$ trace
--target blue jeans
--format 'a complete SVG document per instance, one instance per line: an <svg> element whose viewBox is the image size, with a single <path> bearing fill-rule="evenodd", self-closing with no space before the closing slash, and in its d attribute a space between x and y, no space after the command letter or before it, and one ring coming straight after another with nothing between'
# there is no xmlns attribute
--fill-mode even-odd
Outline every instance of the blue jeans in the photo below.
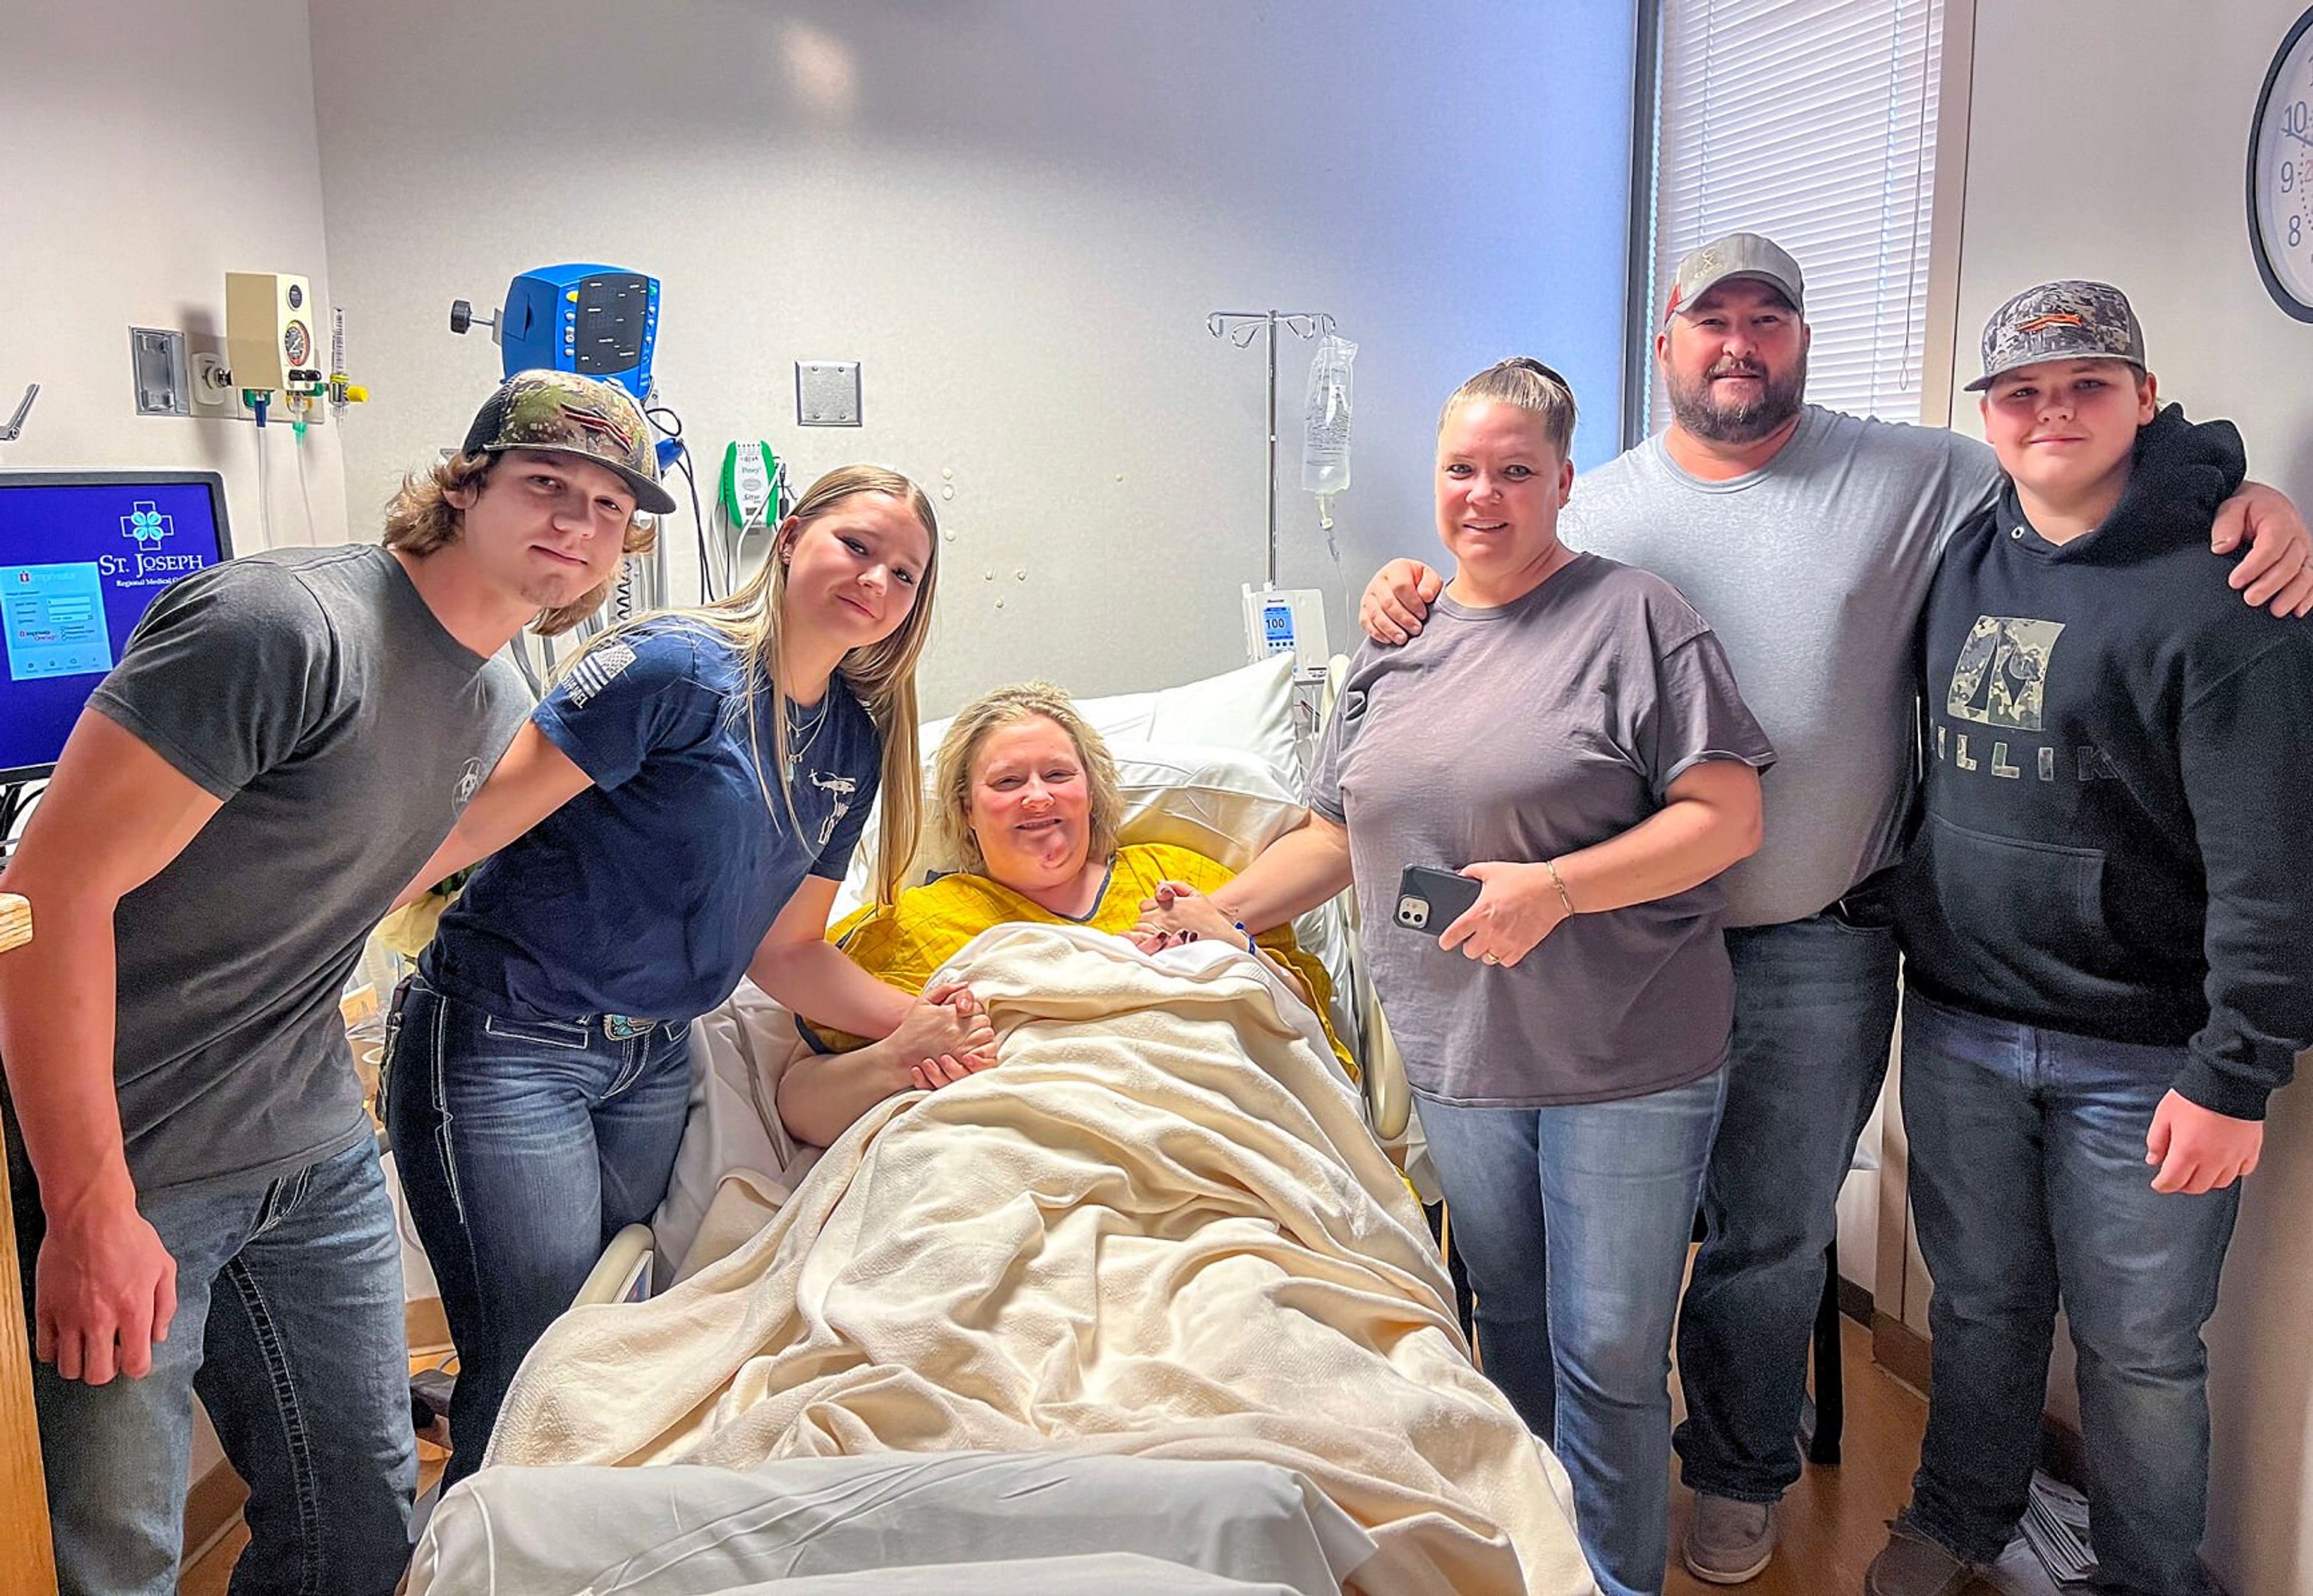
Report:
<svg viewBox="0 0 2313 1596"><path fill-rule="evenodd" d="M1702 1210L1706 1227L1681 1308L1677 1355L1687 1416L1675 1436L1684 1483L1697 1491L1746 1502L1775 1502L1801 1474L1797 1442L1814 1320L1824 1286L1824 1254L1836 1234L1836 1200L1884 1083L1896 1010L1897 949L1884 906L1867 891L1807 920L1727 931L1735 983L1735 1014L1725 1113L1712 1153Z"/></svg>
<svg viewBox="0 0 2313 1596"><path fill-rule="evenodd" d="M389 1596L409 1558L408 1524L418 1468L409 1408L399 1236L374 1142L366 1137L353 1148L270 1182L139 1196L139 1209L177 1262L178 1308L147 1376L91 1386L36 1364L33 1379L61 1592L69 1596L169 1596L176 1591L197 1391L233 1467L252 1492L243 1513L252 1538L233 1573L233 1596ZM27 1292L41 1228L36 1199L17 1203Z"/></svg>
<svg viewBox="0 0 2313 1596"><path fill-rule="evenodd" d="M500 1407L523 1359L552 1320L569 1308L609 1239L629 1223L647 1223L666 1192L685 1122L690 1081L687 1022L655 1022L629 1037L608 1021L510 1021L438 992L422 979L412 979L401 999L387 1067L388 1124L406 1197L442 1292L444 1312L460 1360L449 1420L454 1448L444 1489L479 1469Z"/></svg>
<svg viewBox="0 0 2313 1596"><path fill-rule="evenodd" d="M2238 1209L2239 1185L2196 1197L2153 1192L2144 1147L2154 1111L2185 1058L2184 1048L2113 1042L1966 1014L1910 994L1904 1001L1903 1100L1911 1152L1911 1193L1920 1244L1931 1274L1932 1398L1909 1518L1921 1531L1962 1557L1989 1561L2011 1537L2027 1503L2059 1300L2071 1323L2091 1484L2091 1539L2100 1564L2096 1588L2138 1596L2192 1596L2204 1589L2196 1554L2205 1529L2210 1425L2202 1328L2215 1309L2221 1265Z"/></svg>
<svg viewBox="0 0 2313 1596"><path fill-rule="evenodd" d="M1670 1416L1668 1354L1684 1255L1727 1077L1723 1069L1688 1085L1620 1101L1535 1109L1458 1108L1420 1099L1417 1107L1447 1204L1450 1241L1466 1266L1474 1293L1477 1336L1485 1370L1532 1430L1551 1443L1570 1476L1584 1554L1608 1596L1661 1591L1667 1561Z"/></svg>

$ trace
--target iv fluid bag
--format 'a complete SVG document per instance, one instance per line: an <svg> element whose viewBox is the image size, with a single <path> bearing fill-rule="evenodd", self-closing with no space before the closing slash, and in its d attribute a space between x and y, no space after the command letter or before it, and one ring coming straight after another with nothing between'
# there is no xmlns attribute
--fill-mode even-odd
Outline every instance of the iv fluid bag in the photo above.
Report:
<svg viewBox="0 0 2313 1596"><path fill-rule="evenodd" d="M1345 490L1350 486L1350 434L1352 395L1352 367L1358 345L1330 332L1322 338L1312 364L1306 397L1302 489L1325 496Z"/></svg>

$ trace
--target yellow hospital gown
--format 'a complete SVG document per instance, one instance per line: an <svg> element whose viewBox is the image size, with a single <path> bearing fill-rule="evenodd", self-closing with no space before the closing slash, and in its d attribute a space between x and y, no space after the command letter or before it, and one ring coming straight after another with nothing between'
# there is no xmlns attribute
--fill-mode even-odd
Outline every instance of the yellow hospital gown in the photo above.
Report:
<svg viewBox="0 0 2313 1596"><path fill-rule="evenodd" d="M1010 922L1084 925L1112 934L1126 933L1139 919L1139 907L1164 880L1181 881L1205 893L1229 881L1234 873L1193 850L1161 844L1136 844L1119 848L1096 905L1082 920L1060 916L982 875L961 872L901 892L895 906L863 908L840 922L828 934L857 965L891 986L920 994L934 972L980 932ZM1358 1068L1333 1032L1328 1008L1332 989L1322 964L1298 947L1288 927L1280 926L1257 937L1259 944L1304 979L1336 1056L1355 1079ZM859 1045L859 1040L814 1026L819 1039L838 1050Z"/></svg>

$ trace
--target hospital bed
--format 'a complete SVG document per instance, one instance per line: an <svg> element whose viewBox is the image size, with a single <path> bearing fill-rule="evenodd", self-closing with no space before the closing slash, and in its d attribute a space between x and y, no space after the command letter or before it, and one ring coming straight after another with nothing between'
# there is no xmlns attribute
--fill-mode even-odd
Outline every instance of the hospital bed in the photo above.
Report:
<svg viewBox="0 0 2313 1596"><path fill-rule="evenodd" d="M739 1471L678 1464L649 1469L491 1467L460 1486L426 1526L411 1586L412 1594L472 1590L684 1592L745 1588L789 1592L855 1589L837 1569L856 1554L862 1589L903 1590L903 1576L940 1591L1332 1591L1375 1550L1363 1530L1305 1479L1273 1464L1057 1453L940 1452L795 1459ZM734 1252L773 1218L821 1155L787 1137L773 1105L778 1064L795 1057L795 1020L750 985L694 1025L692 1109L671 1191L650 1226L630 1226L608 1247L578 1299L579 1305L640 1300ZM1174 843L1238 868L1299 818L1297 745L1311 717L1297 706L1288 658L1179 688L1078 704L1115 754L1125 807L1121 840ZM1358 1057L1367 1128L1402 1165L1420 1153L1402 1065L1355 954L1354 905L1346 896L1296 923L1297 939L1325 965L1334 986L1334 1028ZM865 898L872 831L838 902L839 915ZM934 838L904 879L948 864ZM1564 1511L1563 1477L1544 1451L1545 1467ZM923 728L928 750L945 727Z"/></svg>
<svg viewBox="0 0 2313 1596"><path fill-rule="evenodd" d="M1299 819L1302 728L1308 718L1287 655L1171 689L1078 701L1080 714L1111 745L1124 806L1121 841L1185 846L1237 870ZM696 1272L755 1228L808 1171L817 1153L786 1136L771 1100L770 1057L784 1054L795 1033L793 1017L748 983L730 1001L693 1024L693 1088L689 1121L669 1194L648 1226L630 1226L607 1248L576 1303L629 1300ZM1429 1185L1403 1065L1357 950L1354 893L1346 894L1295 922L1296 939L1324 966L1333 989L1332 1025L1359 1062L1359 1087L1374 1136L1412 1169L1418 1190ZM868 899L878 820L872 817L832 911L838 919ZM956 865L950 846L929 835L902 878L913 881ZM937 720L920 729L928 763L948 723ZM1326 711L1347 660L1336 656L1319 710Z"/></svg>
<svg viewBox="0 0 2313 1596"><path fill-rule="evenodd" d="M1172 688L1077 701L1077 709L1112 746L1126 806L1125 842L1174 842L1238 868L1298 817L1302 762L1315 716L1288 654ZM685 1135L669 1194L648 1225L630 1226L610 1243L576 1302L584 1304L646 1295L705 1261L686 1258L720 1187L783 1194L807 1172L813 1154L781 1136L761 1068L763 1039L785 1036L794 1022L749 983L717 1011L693 1023L693 1086ZM1361 1089L1374 1136L1404 1162L1426 1201L1435 1201L1402 1063L1356 948L1353 892L1296 922L1297 937L1324 966L1333 987L1332 1026L1359 1061ZM438 1293L389 1153L385 1170L399 1218L407 1300L422 1303ZM878 820L873 816L834 906L839 918L868 899ZM1336 655L1315 713L1327 712L1348 660ZM937 841L919 852L909 880L942 863ZM927 763L947 723L937 720L920 728Z"/></svg>

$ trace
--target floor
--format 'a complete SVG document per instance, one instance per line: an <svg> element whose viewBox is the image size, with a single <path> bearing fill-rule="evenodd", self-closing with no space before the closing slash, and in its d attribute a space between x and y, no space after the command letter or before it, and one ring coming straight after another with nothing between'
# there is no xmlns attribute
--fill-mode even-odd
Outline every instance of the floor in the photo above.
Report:
<svg viewBox="0 0 2313 1596"><path fill-rule="evenodd" d="M1886 1539L1886 1523L1905 1502L1924 1420L1923 1399L1871 1361L1869 1334L1860 1325L1842 1322L1847 1409L1842 1465L1835 1469L1808 1468L1781 1508L1780 1552L1764 1574L1741 1589L1746 1596L1856 1596L1866 1566ZM240 1526L185 1573L179 1596L225 1596L232 1563L247 1537ZM1700 1596L1723 1589L1694 1581L1675 1565L1665 1596ZM421 1442L421 1488L437 1478L446 1454ZM1676 1491L1673 1509L1673 1542L1683 1529L1692 1498Z"/></svg>
<svg viewBox="0 0 2313 1596"><path fill-rule="evenodd" d="M1858 1596L1866 1567L1886 1540L1886 1523L1906 1502L1926 1416L1921 1395L1872 1362L1869 1332L1853 1320L1842 1320L1846 1415L1842 1464L1833 1469L1807 1468L1779 1509L1779 1551L1765 1573L1740 1589L1747 1596ZM1728 1589L1696 1581L1674 1558L1665 1596L1696 1596ZM1674 1489L1672 1545L1683 1533L1693 1496Z"/></svg>

